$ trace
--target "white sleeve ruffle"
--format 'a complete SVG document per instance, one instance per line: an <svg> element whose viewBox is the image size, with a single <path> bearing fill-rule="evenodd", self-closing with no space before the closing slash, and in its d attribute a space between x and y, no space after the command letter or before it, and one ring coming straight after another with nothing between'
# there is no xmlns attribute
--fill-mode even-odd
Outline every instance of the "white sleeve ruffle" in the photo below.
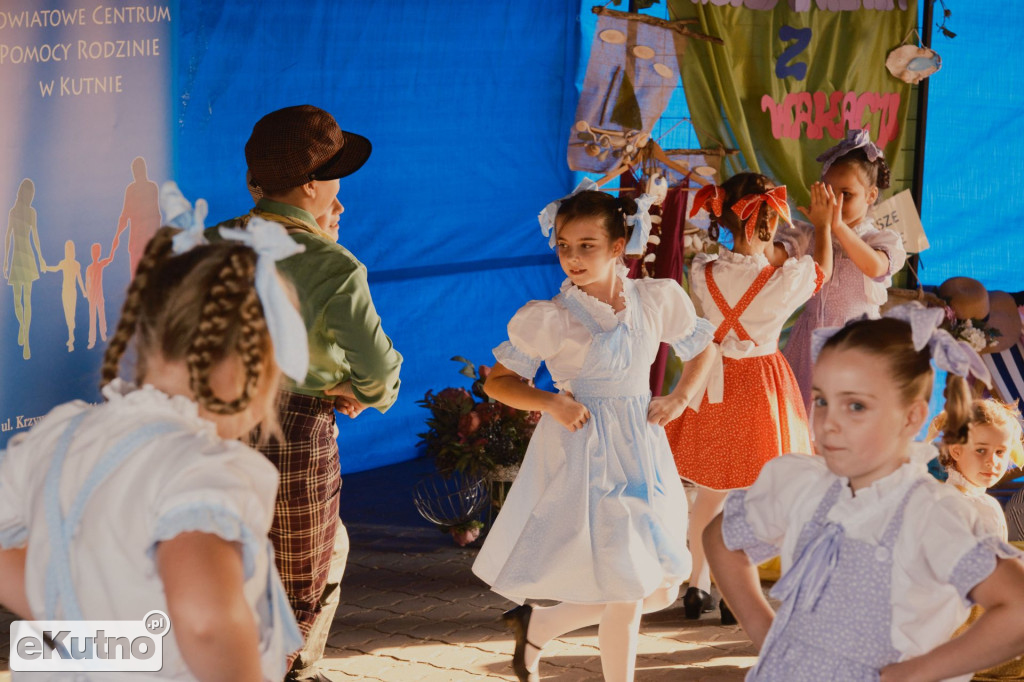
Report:
<svg viewBox="0 0 1024 682"><path fill-rule="evenodd" d="M533 378L542 361L555 355L565 341L566 335L565 320L561 309L552 301L530 301L515 314L508 324L509 340L501 344L493 350L496 360L509 369L527 379Z"/></svg>

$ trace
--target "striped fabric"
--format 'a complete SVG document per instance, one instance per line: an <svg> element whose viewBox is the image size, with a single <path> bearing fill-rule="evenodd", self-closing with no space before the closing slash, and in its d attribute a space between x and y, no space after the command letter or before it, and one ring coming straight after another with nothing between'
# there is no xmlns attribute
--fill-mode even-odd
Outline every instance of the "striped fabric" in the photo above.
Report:
<svg viewBox="0 0 1024 682"><path fill-rule="evenodd" d="M1021 401L1024 396L1024 354L1021 341L1009 348L997 353L981 355L993 378L993 387L998 397L1005 402Z"/></svg>
<svg viewBox="0 0 1024 682"><path fill-rule="evenodd" d="M327 582L331 556L339 521L339 494L341 483L333 402L282 390L279 399L279 420L286 439L261 445L251 439L250 444L265 454L281 473L273 523L269 534L274 546L277 566L303 636L307 635L321 609L320 600Z"/></svg>

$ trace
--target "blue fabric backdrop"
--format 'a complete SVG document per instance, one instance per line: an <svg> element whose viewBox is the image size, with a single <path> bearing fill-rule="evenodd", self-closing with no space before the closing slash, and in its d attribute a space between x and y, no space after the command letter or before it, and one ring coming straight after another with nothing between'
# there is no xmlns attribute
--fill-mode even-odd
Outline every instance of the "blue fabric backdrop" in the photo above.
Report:
<svg viewBox="0 0 1024 682"><path fill-rule="evenodd" d="M414 403L427 389L468 383L449 359L455 353L490 365L490 349L504 338L506 321L525 300L553 295L562 276L539 234L535 217L540 207L575 184L564 155L593 29L592 0L560 0L540 3L430 2L407 0L322 0L299 3L180 0L176 6L174 146L175 175L187 196L208 198L211 222L242 213L252 205L244 185L243 146L254 121L272 108L308 102L332 111L344 126L371 138L375 152L363 170L341 182L342 240L368 266L375 300L387 331L405 357L400 401L384 416L373 412L341 425L342 471L352 472L410 458L426 412ZM1020 140L1014 135L1022 115L1024 92L1014 86L1024 73L1024 62L1011 58L1024 18L1024 5L1004 2L954 5L955 41L936 36L932 45L943 55L944 68L931 79L923 217L933 248L923 254L922 280L934 284L954 274L971 274L993 288L1024 289L1018 258L1024 239L1013 220L1024 213L1024 196L1016 191L1022 175ZM672 117L686 109L681 101L670 107Z"/></svg>
<svg viewBox="0 0 1024 682"><path fill-rule="evenodd" d="M175 65L175 175L186 196L208 198L211 222L246 212L253 204L245 188L243 147L254 122L268 110L308 102L332 111L343 127L368 136L374 153L361 171L341 181L341 241L368 266L373 294L385 328L405 358L399 402L384 416L372 411L339 424L342 471L353 472L411 458L427 411L414 403L430 388L469 384L449 357L457 354L492 365L490 349L504 339L506 322L524 301L555 294L562 274L538 229L537 211L573 182L565 161L565 135L571 125L576 101L574 84L579 50L578 3L432 2L407 0L278 2L180 0Z"/></svg>
<svg viewBox="0 0 1024 682"><path fill-rule="evenodd" d="M955 39L943 38L936 28L932 46L942 57L943 68L930 78L922 219L932 247L922 254L922 281L936 284L953 275L967 275L983 281L990 289L1017 291L1024 289L1024 270L1019 263L1024 244L1024 231L1019 227L1024 214L1024 163L1024 139L1019 135L1024 121L1024 61L1019 58L1021 29L1024 25L1024 2L947 2L953 13L947 26L958 35ZM936 4L936 15L941 15L941 6Z"/></svg>

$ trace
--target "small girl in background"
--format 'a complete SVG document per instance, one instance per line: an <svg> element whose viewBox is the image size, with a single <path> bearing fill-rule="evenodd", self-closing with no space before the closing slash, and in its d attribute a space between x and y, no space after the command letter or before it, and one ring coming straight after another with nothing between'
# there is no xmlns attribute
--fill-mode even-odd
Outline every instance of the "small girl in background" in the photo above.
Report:
<svg viewBox="0 0 1024 682"><path fill-rule="evenodd" d="M704 395L691 402L685 413L665 427L680 477L698 485L689 523L689 545L694 565L684 600L685 617L692 620L713 608L710 592L710 575L700 537L710 520L719 513L728 490L751 486L766 461L786 452L810 450L808 422L793 374L778 348L779 335L786 320L817 291L832 272L830 218L821 218L817 254L788 259L778 269L767 260L780 218L790 223L785 186L776 187L765 175L740 172L719 187L707 186L696 194L691 216L704 207L711 215L714 238L721 226L733 233L733 251L720 246L718 255L696 254L690 272L690 292L699 312L716 327L714 340L720 352ZM834 214L836 205L820 182L812 188L811 215ZM721 614L726 625L734 622L724 605Z"/></svg>
<svg viewBox="0 0 1024 682"><path fill-rule="evenodd" d="M662 426L680 414L702 385L713 354L710 324L698 317L680 284L668 279L629 280L621 256L639 251L647 241L646 197L635 200L579 189L541 213L541 225L549 230L567 279L554 299L528 302L508 323L509 340L495 349L496 364L486 380L485 391L499 401L515 408L542 412L519 473L474 564L473 571L499 593L521 604L526 598L556 600L560 604L543 607L523 604L503 616L515 635L513 669L520 681L537 680L540 654L546 643L570 631L599 623L599 644L604 680L626 682L633 679L641 613L671 606L691 565L685 545L686 497L674 469ZM652 398L648 378L660 342L669 343L686 363L677 386L669 395ZM542 391L527 383L544 361L559 392Z"/></svg>
<svg viewBox="0 0 1024 682"><path fill-rule="evenodd" d="M947 372L945 439L958 439L969 422L967 384L958 374L987 375L977 354L939 328L944 312L914 304L891 309L884 318L857 320L840 329L820 329L815 338L821 347L814 373L814 429L819 456L789 454L768 463L751 489L730 494L723 513L708 528L704 538L718 583L760 653L746 680L968 680L972 671L988 667L1024 652L1024 567L1019 552L982 529L976 509L952 486L939 483L926 470L935 448L912 441L927 419L933 374L931 360ZM760 587L755 564L781 554L782 576L770 593L783 604L774 614ZM951 633L964 621L973 602L984 606L985 614L961 636L951 641Z"/></svg>
<svg viewBox="0 0 1024 682"><path fill-rule="evenodd" d="M963 494L976 506L985 531L1007 541L1007 522L1002 508L996 499L986 494L986 490L997 483L1006 472L1011 463L1019 467L1024 466L1024 449L1019 411L1014 406L1005 404L993 399L975 399L969 405L965 422L959 432L951 432L947 426L952 417L945 411L936 416L929 429L929 440L943 434L943 441L940 447L939 461L948 473L947 483L952 485Z"/></svg>
<svg viewBox="0 0 1024 682"><path fill-rule="evenodd" d="M816 158L822 165L821 178L838 202L839 216L832 223L834 262L832 277L809 302L795 324L783 351L797 379L806 410L810 412L812 364L810 353L812 330L824 326L839 326L862 315L878 318L880 305L886 301L893 274L905 266L906 254L901 237L891 229L879 229L867 214L879 197L880 191L889 188L890 171L884 159L882 150L873 144L866 130L849 130L844 140ZM808 214L814 230L800 224L797 231L781 233L771 259L777 264L789 256L812 252L816 247L821 220L832 216Z"/></svg>
<svg viewBox="0 0 1024 682"><path fill-rule="evenodd" d="M268 534L278 482L277 470L260 453L235 440L272 414L279 373L275 354L293 368L309 361L304 338L288 337L297 343L273 343L268 328L302 324L274 272L273 261L295 252L281 227L267 223L235 236L236 241L192 246L198 236L163 227L151 240L128 290L118 328L106 352L102 369L103 404L73 401L56 407L29 431L14 437L0 454L0 601L24 618L39 620L139 620L155 609L167 614L172 628L163 637L163 678L210 680L281 680L289 657L303 642L276 570ZM138 387L118 378L121 357L134 337Z"/></svg>
<svg viewBox="0 0 1024 682"><path fill-rule="evenodd" d="M949 474L946 483L955 487L978 511L979 531L1007 541L1007 520L1003 509L994 497L986 494L986 490L1000 480L1011 463L1019 467L1024 466L1024 448L1019 412L1014 405L1007 405L992 399L977 399L972 401L968 410L966 424L960 431L949 435L949 440L941 444L939 459ZM976 681L1019 680L1024 676L1024 659L1019 658L980 672L973 677ZM947 426L950 416L944 411L933 420L929 430L929 440L943 433L949 433ZM954 635L958 635L977 621L983 612L982 607L975 605L967 621Z"/></svg>

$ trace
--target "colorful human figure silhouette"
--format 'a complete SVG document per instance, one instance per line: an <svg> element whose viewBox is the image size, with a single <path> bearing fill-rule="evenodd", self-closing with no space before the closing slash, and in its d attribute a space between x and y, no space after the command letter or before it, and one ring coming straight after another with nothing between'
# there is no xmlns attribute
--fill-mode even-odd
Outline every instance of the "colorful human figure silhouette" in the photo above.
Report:
<svg viewBox="0 0 1024 682"><path fill-rule="evenodd" d="M31 320L31 301L32 283L39 278L38 260L39 266L45 268L45 261L42 256L37 228L37 212L32 206L35 192L34 183L26 177L20 184L16 201L9 213L8 225L4 241L5 248L3 270L6 280L13 289L15 306L15 314L19 324L18 342L23 348L23 359L31 358L29 339L29 332Z"/></svg>
<svg viewBox="0 0 1024 682"><path fill-rule="evenodd" d="M102 340L107 341L105 313L105 304L103 290L103 271L113 260L118 247L118 238L115 236L110 255L106 258L101 260L102 248L99 243L94 243L91 248L92 262L86 267L86 287L85 296L89 303L89 331L87 348L91 349L95 346L97 326Z"/></svg>
<svg viewBox="0 0 1024 682"><path fill-rule="evenodd" d="M81 267L75 256L75 247L73 241L67 240L65 244L65 257L55 266L44 266L44 270L48 272L61 271L63 276L62 283L62 299L65 318L68 331L68 339L66 344L69 352L74 351L77 299L76 282L84 297L89 298L82 278ZM105 334L105 323L103 329Z"/></svg>
<svg viewBox="0 0 1024 682"><path fill-rule="evenodd" d="M146 245L161 225L161 217L159 205L159 189L156 183L148 180L146 163L143 157L136 157L132 163L133 182L126 187L123 207L118 222L115 238L115 243L125 229L129 230L128 245L130 264L130 275L134 277L138 262L142 258Z"/></svg>

